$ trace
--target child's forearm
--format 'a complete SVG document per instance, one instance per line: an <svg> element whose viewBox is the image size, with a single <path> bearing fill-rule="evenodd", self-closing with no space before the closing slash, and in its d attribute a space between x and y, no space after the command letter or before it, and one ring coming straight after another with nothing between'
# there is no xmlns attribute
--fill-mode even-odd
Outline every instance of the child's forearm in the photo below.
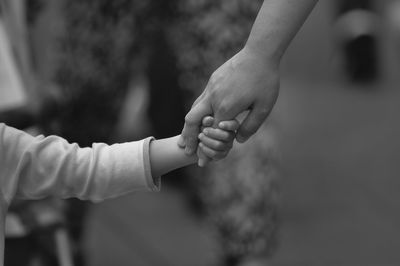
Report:
<svg viewBox="0 0 400 266"><path fill-rule="evenodd" d="M150 160L152 175L155 176L159 176L178 168L183 167L187 165L195 163L197 160L197 156L193 155L189 156L184 153L184 149L180 148L177 143L179 135L174 137L157 140L153 140L150 144Z"/></svg>

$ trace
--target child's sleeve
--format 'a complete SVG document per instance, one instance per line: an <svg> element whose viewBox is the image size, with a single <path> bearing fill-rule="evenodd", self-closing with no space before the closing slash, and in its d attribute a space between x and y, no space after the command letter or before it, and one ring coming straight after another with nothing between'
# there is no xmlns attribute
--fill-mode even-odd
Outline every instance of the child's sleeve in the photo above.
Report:
<svg viewBox="0 0 400 266"><path fill-rule="evenodd" d="M90 148L81 148L76 144L71 144L62 138L54 136L44 138L43 136L33 137L22 131L0 124L0 163L1 191L5 200L9 203L13 197L35 199L52 195L64 198L75 197L82 199L96 201L118 196L137 190L159 190L158 178L153 180L150 165L149 152L150 138L140 141L109 145L101 143L96 143Z"/></svg>

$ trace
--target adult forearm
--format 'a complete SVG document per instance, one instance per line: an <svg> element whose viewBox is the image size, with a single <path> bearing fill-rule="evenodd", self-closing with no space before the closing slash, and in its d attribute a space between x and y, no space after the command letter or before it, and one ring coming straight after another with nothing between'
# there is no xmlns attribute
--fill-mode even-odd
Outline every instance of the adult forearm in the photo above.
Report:
<svg viewBox="0 0 400 266"><path fill-rule="evenodd" d="M258 14L245 47L256 52L257 55L274 60L278 62L293 38L296 34L317 2L319 0L265 0Z"/></svg>

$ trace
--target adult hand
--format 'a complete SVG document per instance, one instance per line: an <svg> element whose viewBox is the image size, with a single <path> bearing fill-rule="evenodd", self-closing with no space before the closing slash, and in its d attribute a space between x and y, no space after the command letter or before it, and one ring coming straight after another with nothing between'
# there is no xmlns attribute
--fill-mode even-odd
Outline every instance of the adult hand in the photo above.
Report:
<svg viewBox="0 0 400 266"><path fill-rule="evenodd" d="M186 154L192 154L196 151L198 140L198 136L202 119L207 115L212 115L215 119L215 127L221 121L234 119L242 112L250 110L242 122L237 132L237 141L244 142L254 134L265 120L270 113L277 99L279 90L279 63L272 60L267 60L263 57L250 49L246 47L226 62L213 73L204 91L197 99L188 113L185 118L185 124L179 142L180 147L185 147Z"/></svg>

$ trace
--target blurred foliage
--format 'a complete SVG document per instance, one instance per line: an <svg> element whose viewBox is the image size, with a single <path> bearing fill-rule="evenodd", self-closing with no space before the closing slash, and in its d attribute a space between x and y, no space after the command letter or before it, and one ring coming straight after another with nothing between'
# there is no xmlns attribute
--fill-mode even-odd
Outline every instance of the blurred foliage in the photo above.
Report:
<svg viewBox="0 0 400 266"><path fill-rule="evenodd" d="M221 1L203 0L181 0L177 6L178 10L179 18L171 29L170 33L170 37L176 51L178 61L177 64L181 72L180 81L182 88L190 90L192 94L199 95L204 88L211 73L237 52L244 46L257 13L263 0L255 0L251 1L241 0L225 0Z"/></svg>
<svg viewBox="0 0 400 266"><path fill-rule="evenodd" d="M26 16L28 25L32 25L35 21L37 17L41 12L43 9L45 4L44 0L30 0L26 1L26 3L27 7L26 8Z"/></svg>
<svg viewBox="0 0 400 266"><path fill-rule="evenodd" d="M61 135L71 142L76 142L83 146L90 146L94 142L107 142L111 140L118 117L125 100L133 74L142 70L149 47L146 45L149 41L151 29L154 25L149 15L151 9L148 1L113 0L60 0L62 5L60 17L63 21L64 31L57 43L55 64L52 75L55 86L50 89L57 90L59 102L48 101L43 109L43 120L48 122L50 118L55 121L47 130L49 133ZM74 265L84 265L84 257L80 248L84 220L87 213L87 204L76 200L70 200L67 209L67 225L75 246Z"/></svg>
<svg viewBox="0 0 400 266"><path fill-rule="evenodd" d="M206 170L206 178L202 178L200 189L202 197L208 207L208 215L215 226L217 235L221 241L221 248L226 257L227 265L234 265L234 263L252 256L268 257L273 251L276 245L276 237L278 222L277 208L278 200L279 154L276 143L277 139L275 135L276 131L273 127L264 126L254 137L244 144L237 144L228 157L220 162L211 164Z"/></svg>
<svg viewBox="0 0 400 266"><path fill-rule="evenodd" d="M59 58L54 77L56 83L61 87L61 94L67 104L61 116L61 134L72 140L87 146L94 141L107 142L114 127L119 111L125 100L125 96L130 82L135 75L144 75L149 78L150 104L149 116L153 122L154 136L177 134L182 124L184 114L182 101L179 91L177 79L177 71L174 67L174 57L165 38L165 29L169 19L174 16L175 2L164 1L96 0L63 0L63 15L65 22L65 35L59 42L60 46ZM169 101L164 100L169 96Z"/></svg>
<svg viewBox="0 0 400 266"><path fill-rule="evenodd" d="M55 81L59 86L66 105L60 118L61 134L83 145L88 145L94 141L106 142L109 138L124 100L135 65L133 64L141 62L140 55L145 54L146 46L146 31L143 23L143 14L147 14L148 4L144 1L117 0L113 1L105 0L70 0L64 1L63 14L65 22L65 35L60 41L60 48L59 59L55 72Z"/></svg>
<svg viewBox="0 0 400 266"><path fill-rule="evenodd" d="M262 0L224 0L220 1L206 0L159 1L107 0L61 0L64 4L62 17L65 21L65 36L60 40L59 55L54 77L64 103L60 112L58 133L83 145L88 145L94 141L108 141L133 74L144 73L150 78L150 94L153 106L150 116L155 123L155 130L164 137L177 128L161 132L174 118L181 121L180 96L173 90L180 86L192 95L185 101L189 107L195 96L200 94L214 70L241 49L246 41ZM228 158L217 164L213 164L204 172L198 175L196 189L217 232L227 265L232 265L247 257L270 253L275 245L277 197L277 154L274 144L275 139L270 129L263 127L254 139L234 150ZM172 108L178 108L171 117L165 116Z"/></svg>

